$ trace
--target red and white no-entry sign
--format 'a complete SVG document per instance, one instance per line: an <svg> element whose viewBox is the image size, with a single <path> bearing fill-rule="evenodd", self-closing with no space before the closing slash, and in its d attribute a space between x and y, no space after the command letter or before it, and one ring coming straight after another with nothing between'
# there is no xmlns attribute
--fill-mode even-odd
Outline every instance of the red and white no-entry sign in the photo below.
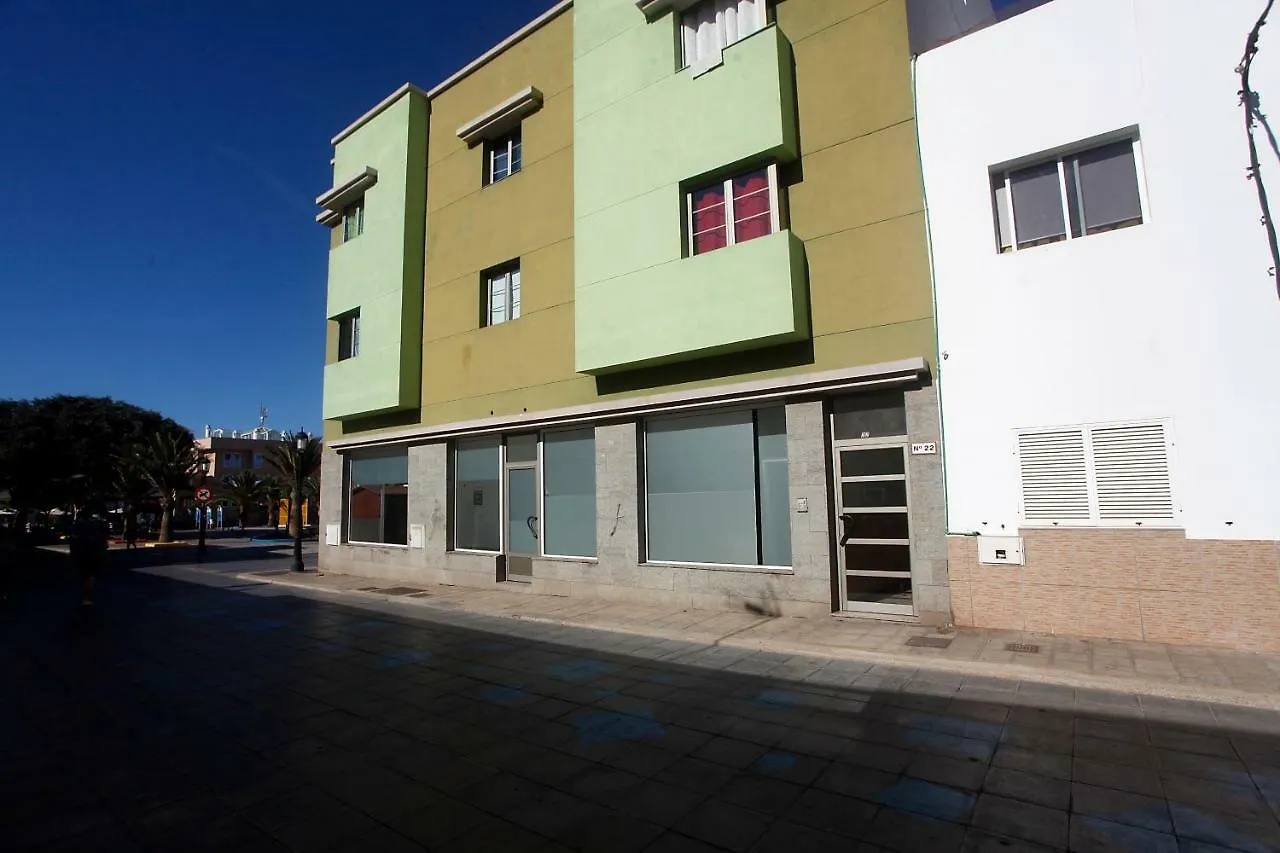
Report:
<svg viewBox="0 0 1280 853"><path fill-rule="evenodd" d="M194 497L197 502L203 503L207 503L212 500L212 493L210 488L206 486L201 486L195 490Z"/></svg>

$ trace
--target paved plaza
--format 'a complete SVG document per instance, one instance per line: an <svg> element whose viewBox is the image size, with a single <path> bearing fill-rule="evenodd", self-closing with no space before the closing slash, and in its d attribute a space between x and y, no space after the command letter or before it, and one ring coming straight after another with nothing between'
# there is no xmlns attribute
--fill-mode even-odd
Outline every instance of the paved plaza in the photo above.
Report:
<svg viewBox="0 0 1280 853"><path fill-rule="evenodd" d="M675 853L702 851L1140 851L1192 853L1280 850L1280 712L831 657L797 655L504 618L456 607L338 598L222 574L204 583L119 569L103 579L96 607L80 610L74 579L55 566L21 572L13 597L0 611L0 850L588 851Z"/></svg>

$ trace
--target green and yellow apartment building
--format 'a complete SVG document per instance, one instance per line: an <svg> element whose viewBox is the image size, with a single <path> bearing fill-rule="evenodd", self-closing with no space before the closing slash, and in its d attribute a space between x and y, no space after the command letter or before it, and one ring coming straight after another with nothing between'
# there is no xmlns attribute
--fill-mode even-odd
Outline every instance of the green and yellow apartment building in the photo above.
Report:
<svg viewBox="0 0 1280 853"><path fill-rule="evenodd" d="M429 91L405 84L334 137L334 186L319 198L319 221L330 228L321 563L324 570L404 583L443 583L628 602L805 615L853 612L938 624L950 620L932 289L913 101L905 0L575 0L561 2Z"/></svg>

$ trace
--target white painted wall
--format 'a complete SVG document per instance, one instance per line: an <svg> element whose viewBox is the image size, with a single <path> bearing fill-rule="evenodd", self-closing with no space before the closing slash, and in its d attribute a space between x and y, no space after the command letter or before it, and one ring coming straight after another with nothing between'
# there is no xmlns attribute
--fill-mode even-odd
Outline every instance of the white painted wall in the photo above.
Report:
<svg viewBox="0 0 1280 853"><path fill-rule="evenodd" d="M950 531L997 533L1019 527L1015 429L1040 426L1170 418L1176 444L1172 470L1180 523L1192 538L1280 539L1280 308L1253 184L1245 180L1246 142L1234 71L1263 0L1058 0L927 53L916 61L919 129L935 266L941 361L940 367ZM1000 256L994 246L988 167L1137 124L1145 166L1147 220L1139 226ZM1279 16L1263 32L1262 51L1254 66L1254 87L1280 123L1280 21ZM1280 165L1268 151L1263 161L1277 217L1280 213Z"/></svg>

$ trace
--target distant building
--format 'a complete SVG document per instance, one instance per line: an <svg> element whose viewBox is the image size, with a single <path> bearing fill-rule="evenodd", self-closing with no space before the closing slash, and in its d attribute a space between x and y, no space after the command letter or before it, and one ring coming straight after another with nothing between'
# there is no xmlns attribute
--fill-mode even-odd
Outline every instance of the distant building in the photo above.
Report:
<svg viewBox="0 0 1280 853"><path fill-rule="evenodd" d="M242 471L251 470L258 478L275 477L289 484L290 478L273 463L272 450L291 438L290 434L267 426L268 410L264 407L260 412L258 425L249 430L231 430L205 425L203 438L196 438L196 446L210 458L207 482L217 496L226 493L225 481ZM275 510L281 527L287 523L287 500L281 500ZM269 515L262 513L256 516L252 512L245 523L252 524L271 523ZM308 502L304 502L304 514L309 524L315 522L315 510ZM230 514L224 514L228 525L238 522L234 507L228 507Z"/></svg>

